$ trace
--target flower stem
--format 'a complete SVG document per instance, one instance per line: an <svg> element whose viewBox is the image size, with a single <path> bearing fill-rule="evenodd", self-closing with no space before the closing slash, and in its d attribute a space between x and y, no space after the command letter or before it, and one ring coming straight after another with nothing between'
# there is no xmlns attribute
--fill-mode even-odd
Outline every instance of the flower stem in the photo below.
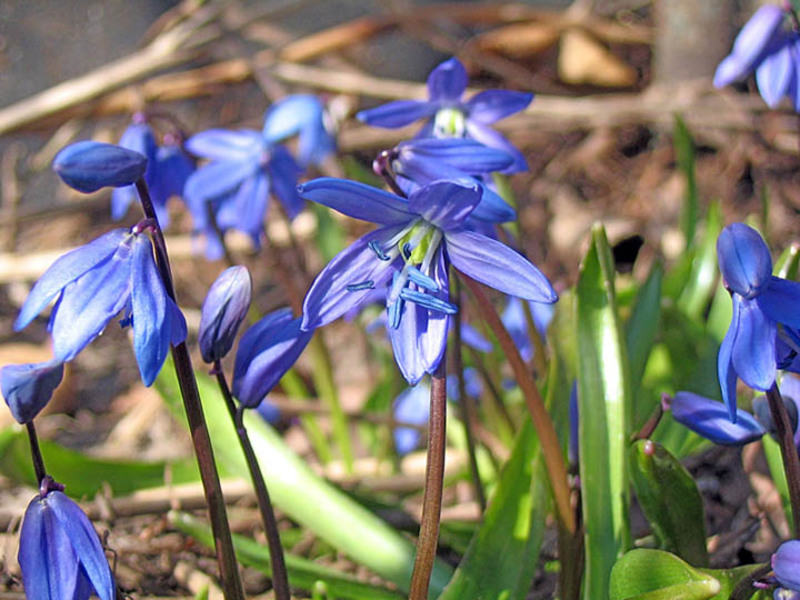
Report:
<svg viewBox="0 0 800 600"><path fill-rule="evenodd" d="M267 538L272 570L272 581L276 600L290 600L290 592L287 571L276 518L264 478L243 421L244 406L237 407L233 399L220 361L216 361L214 365L214 371L220 389L231 417L234 423L252 480L265 532Z"/></svg>
<svg viewBox="0 0 800 600"><path fill-rule="evenodd" d="M576 524L575 517L570 504L570 493L567 476L567 471L559 442L554 426L535 382L510 335L503 324L497 312L485 294L480 284L459 271L459 275L464 281L478 303L481 314L495 334L521 388L534 426L536 430L541 444L555 502L558 516L566 530L572 535L576 532Z"/></svg>
<svg viewBox="0 0 800 600"><path fill-rule="evenodd" d="M26 428L28 435L33 465L37 484L40 485L47 475L36 432L33 421L26 423Z"/></svg>
<svg viewBox="0 0 800 600"><path fill-rule="evenodd" d="M435 559L438 542L443 490L446 437L446 356L443 357L431 380L430 413L428 434L426 470L419 538L410 584L409 600L427 600L431 574Z"/></svg>
<svg viewBox="0 0 800 600"><path fill-rule="evenodd" d="M791 425L782 397L775 382L766 393L770 409L775 426L778 440L781 450L787 481L793 518L794 538L800 538L800 461L795 443Z"/></svg>
<svg viewBox="0 0 800 600"><path fill-rule="evenodd" d="M218 473L216 469L213 451L188 350L184 342L170 348L179 385L208 507L210 522L214 539L222 586L226 600L244 600L245 596L239 574ZM153 219L155 223L152 232L158 267L168 296L177 303L165 241L144 178L139 178L136 185L145 216Z"/></svg>

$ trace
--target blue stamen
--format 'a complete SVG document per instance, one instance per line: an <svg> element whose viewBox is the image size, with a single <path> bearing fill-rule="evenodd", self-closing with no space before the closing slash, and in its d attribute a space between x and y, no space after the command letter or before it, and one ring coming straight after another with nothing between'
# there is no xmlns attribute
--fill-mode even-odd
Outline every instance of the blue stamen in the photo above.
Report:
<svg viewBox="0 0 800 600"><path fill-rule="evenodd" d="M368 280L363 282L352 284L346 286L347 291L352 292L375 289L375 284L373 280Z"/></svg>
<svg viewBox="0 0 800 600"><path fill-rule="evenodd" d="M388 326L393 329L397 329L399 328L402 312L402 300L399 299L387 307Z"/></svg>
<svg viewBox="0 0 800 600"><path fill-rule="evenodd" d="M408 271L409 280L421 288L434 292L439 292L440 288L436 281L423 273L417 267L411 267Z"/></svg>
<svg viewBox="0 0 800 600"><path fill-rule="evenodd" d="M380 260L384 261L388 261L392 258L384 252L376 240L373 240L368 243L368 247L375 253Z"/></svg>
<svg viewBox="0 0 800 600"><path fill-rule="evenodd" d="M404 288L400 293L400 298L417 304L425 308L447 314L455 314L458 308L453 304L431 295L416 290L412 290L408 288Z"/></svg>
<svg viewBox="0 0 800 600"><path fill-rule="evenodd" d="M411 255L412 251L411 246L408 242L403 245L402 249L402 253L405 260L408 261L411 257Z"/></svg>

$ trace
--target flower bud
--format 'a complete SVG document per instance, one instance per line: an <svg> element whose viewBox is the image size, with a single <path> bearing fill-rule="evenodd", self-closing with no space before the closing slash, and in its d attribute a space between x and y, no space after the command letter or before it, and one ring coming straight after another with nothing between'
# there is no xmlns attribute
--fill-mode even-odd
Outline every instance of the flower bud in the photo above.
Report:
<svg viewBox="0 0 800 600"><path fill-rule="evenodd" d="M800 591L800 540L792 540L784 542L772 556L771 563L775 576L782 586L791 590Z"/></svg>
<svg viewBox="0 0 800 600"><path fill-rule="evenodd" d="M114 145L90 141L81 141L63 148L56 156L53 162L53 168L66 184L81 192L90 193L107 186L118 187L134 184L144 174L148 162L145 156L137 152Z"/></svg>
<svg viewBox="0 0 800 600"><path fill-rule="evenodd" d="M249 309L251 298L251 279L247 268L243 266L233 266L222 272L210 289L203 304L199 332L199 345L203 359L206 363L213 363L223 358L230 350L234 342L236 334Z"/></svg>
<svg viewBox="0 0 800 600"><path fill-rule="evenodd" d="M0 369L0 387L4 398L13 416L19 423L24 424L31 422L34 418L48 403L63 377L63 363L57 360L52 360L44 363L32 364L9 365Z"/></svg>
<svg viewBox="0 0 800 600"><path fill-rule="evenodd" d="M765 432L762 426L747 412L741 409L736 410L737 418L736 423L731 422L727 407L723 404L689 392L678 392L669 404L673 417L684 426L715 443L723 445L743 445L761 438Z"/></svg>
<svg viewBox="0 0 800 600"><path fill-rule="evenodd" d="M717 243L717 251L720 270L727 286L731 291L749 299L758 295L770 280L772 273L772 261L768 247L759 233L747 225L740 223L732 223L720 233Z"/></svg>

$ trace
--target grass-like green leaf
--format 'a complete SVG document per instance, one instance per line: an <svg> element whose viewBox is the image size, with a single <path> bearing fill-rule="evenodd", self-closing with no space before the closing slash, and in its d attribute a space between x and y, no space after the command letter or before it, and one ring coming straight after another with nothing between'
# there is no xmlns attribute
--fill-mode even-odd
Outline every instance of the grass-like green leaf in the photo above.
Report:
<svg viewBox="0 0 800 600"><path fill-rule="evenodd" d="M676 115L673 131L673 140L678 167L683 174L686 182L686 190L681 215L681 224L687 247L691 245L695 234L697 221L699 216L699 197L695 169L695 151L694 142L686 124L680 116Z"/></svg>

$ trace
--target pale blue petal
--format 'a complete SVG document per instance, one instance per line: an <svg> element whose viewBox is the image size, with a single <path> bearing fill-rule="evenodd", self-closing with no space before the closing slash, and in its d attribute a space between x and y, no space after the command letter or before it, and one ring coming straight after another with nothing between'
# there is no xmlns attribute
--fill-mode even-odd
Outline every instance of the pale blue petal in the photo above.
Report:
<svg viewBox="0 0 800 600"><path fill-rule="evenodd" d="M530 104L534 97L532 93L503 90L487 90L478 93L465 103L469 119L481 124L490 124L523 110Z"/></svg>
<svg viewBox="0 0 800 600"><path fill-rule="evenodd" d="M227 207L233 209L234 213L231 219L224 219L220 210L219 224L224 229L231 227L249 234L255 246L259 248L268 206L270 181L268 175L259 169L254 175L243 182L233 199L227 203Z"/></svg>
<svg viewBox="0 0 800 600"><path fill-rule="evenodd" d="M528 166L527 161L522 153L502 135L489 127L480 123L475 122L468 119L466 123L467 132L470 137L488 146L504 151L513 157L513 164L500 172L508 174L518 172L524 172L528 170Z"/></svg>
<svg viewBox="0 0 800 600"><path fill-rule="evenodd" d="M781 100L789 91L789 87L796 74L796 65L792 62L791 41L788 37L783 39L781 44L770 53L756 69L756 81L759 92L766 103L772 108L776 107Z"/></svg>
<svg viewBox="0 0 800 600"><path fill-rule="evenodd" d="M490 223L503 223L516 220L517 216L516 211L498 194L489 188L486 184L481 182L483 193L479 204L470 215L471 219L476 219Z"/></svg>
<svg viewBox="0 0 800 600"><path fill-rule="evenodd" d="M774 571L775 576L783 587L791 589L796 591L800 589L800 540L790 540L781 544L776 552L771 558L771 565Z"/></svg>
<svg viewBox="0 0 800 600"><path fill-rule="evenodd" d="M120 245L130 233L124 229L115 229L85 245L75 249L62 256L51 265L34 286L24 304L14 325L15 330L19 331L25 327L70 283L113 255Z"/></svg>
<svg viewBox="0 0 800 600"><path fill-rule="evenodd" d="M317 123L322 124L323 106L318 97L308 94L297 94L283 98L271 106L267 112L262 132L264 139L272 143L281 141L299 133L304 129Z"/></svg>
<svg viewBox="0 0 800 600"><path fill-rule="evenodd" d="M757 304L763 312L771 319L777 322L796 328L800 327L800 283L771 276L767 284L765 291L756 297Z"/></svg>
<svg viewBox="0 0 800 600"><path fill-rule="evenodd" d="M738 325L732 351L732 363L739 378L751 388L761 391L766 391L775 383L776 367L776 352L775 348L776 328L775 322L765 316L755 301L743 300L740 305Z"/></svg>
<svg viewBox="0 0 800 600"><path fill-rule="evenodd" d="M188 151L198 156L216 161L229 162L247 162L258 158L264 142L259 132L248 130L233 131L221 129L212 129L192 135L186 142L185 146Z"/></svg>
<svg viewBox="0 0 800 600"><path fill-rule="evenodd" d="M394 402L393 409L394 419L398 422L422 426L428 424L430 409L430 386L426 384L419 384L408 388L398 395ZM419 430L407 427L396 427L394 431L394 440L397 453L402 456L409 453L418 447L422 434Z"/></svg>
<svg viewBox="0 0 800 600"><path fill-rule="evenodd" d="M481 200L482 192L481 186L473 179L466 178L456 181L436 181L411 193L408 201L409 209L420 215L427 221L446 231L460 227L478 205Z"/></svg>
<svg viewBox="0 0 800 600"><path fill-rule="evenodd" d="M427 85L430 101L437 103L450 103L459 101L466 88L468 81L468 77L465 69L463 65L457 58L453 57L445 61L436 67L429 75L427 81Z"/></svg>
<svg viewBox="0 0 800 600"><path fill-rule="evenodd" d="M461 338L463 343L470 347L483 352L490 352L493 348L492 344L476 329L469 324L462 321L461 330Z"/></svg>
<svg viewBox="0 0 800 600"><path fill-rule="evenodd" d="M416 167L430 173L429 179L447 178L443 176L436 176L436 169L440 163L455 168L466 174L473 175L480 175L494 171L500 171L510 166L514 159L505 151L485 145L475 140L464 138L423 138L400 143L397 148L398 152L398 160L403 164L411 162Z"/></svg>
<svg viewBox="0 0 800 600"><path fill-rule="evenodd" d="M134 250L132 274L132 291L131 295L133 315L134 350L142 379L146 386L150 386L160 371L169 350L171 333L166 293L159 273L154 261L151 242L146 235L138 235L134 244Z"/></svg>
<svg viewBox="0 0 800 600"><path fill-rule="evenodd" d="M400 100L385 104L375 108L361 111L355 115L358 120L369 125L384 128L399 128L410 124L420 119L431 117L437 111L437 106L429 102L416 100Z"/></svg>
<svg viewBox="0 0 800 600"><path fill-rule="evenodd" d="M275 146L272 151L272 157L267 167L270 174L272 191L282 204L286 213L291 221L303 210L304 202L298 193L297 182L302 170L288 151L284 146Z"/></svg>
<svg viewBox="0 0 800 600"><path fill-rule="evenodd" d="M557 301L558 297L547 278L529 261L518 253L502 243L479 234L468 231L452 231L445 234L448 256L454 267L468 276L497 290L518 297L538 302L551 303Z"/></svg>
<svg viewBox="0 0 800 600"><path fill-rule="evenodd" d="M298 192L304 198L326 206L348 216L358 219L383 225L398 225L408 223L416 218L416 214L409 210L407 201L394 194L354 181L331 178L319 178L298 186Z"/></svg>
<svg viewBox="0 0 800 600"><path fill-rule="evenodd" d="M209 163L191 174L187 180L184 190L184 198L196 219L200 211L205 211L205 205L208 201L230 195L247 179L260 168L256 161L227 161Z"/></svg>

